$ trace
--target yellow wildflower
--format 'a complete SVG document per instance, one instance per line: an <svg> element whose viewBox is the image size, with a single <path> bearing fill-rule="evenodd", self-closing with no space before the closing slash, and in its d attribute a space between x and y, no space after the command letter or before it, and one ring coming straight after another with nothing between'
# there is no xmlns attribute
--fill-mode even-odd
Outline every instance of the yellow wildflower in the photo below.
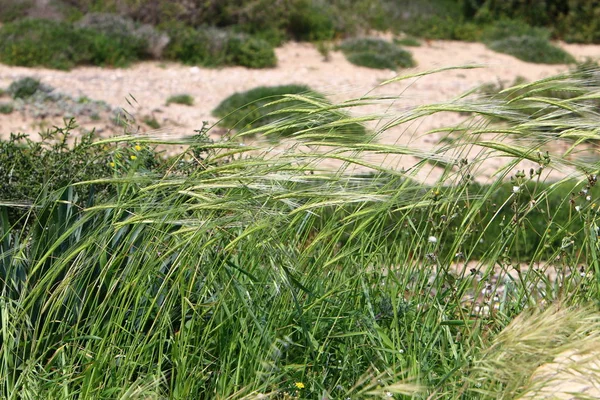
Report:
<svg viewBox="0 0 600 400"><path fill-rule="evenodd" d="M296 388L299 389L304 389L305 385L301 382L296 382L295 385Z"/></svg>
<svg viewBox="0 0 600 400"><path fill-rule="evenodd" d="M131 155L130 158L132 160L136 160L137 158L137 156L133 155Z"/></svg>
<svg viewBox="0 0 600 400"><path fill-rule="evenodd" d="M110 162L109 165L109 166L114 168L116 164L114 162Z"/></svg>
<svg viewBox="0 0 600 400"><path fill-rule="evenodd" d="M135 145L135 147L134 147L136 151L141 151L142 149L143 148L139 145Z"/></svg>

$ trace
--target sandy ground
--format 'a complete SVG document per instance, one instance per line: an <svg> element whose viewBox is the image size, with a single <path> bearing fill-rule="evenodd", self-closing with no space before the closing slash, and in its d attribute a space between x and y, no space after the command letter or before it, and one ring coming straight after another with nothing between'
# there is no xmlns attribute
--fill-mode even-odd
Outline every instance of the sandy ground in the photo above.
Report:
<svg viewBox="0 0 600 400"><path fill-rule="evenodd" d="M212 69L185 66L173 63L151 62L140 63L127 69L107 69L96 67L83 67L67 72L36 68L32 69L0 65L0 87L7 87L13 80L26 76L34 76L59 91L76 97L81 96L104 101L113 107L121 107L134 115L140 120L147 116L153 117L162 125L159 130L151 133L172 137L192 134L193 130L202 127L202 121L217 122L210 112L224 99L235 92L248 90L260 85L305 84L327 95L334 103L356 98L366 94L399 96L397 100L352 110L357 115L374 114L397 115L417 105L446 101L482 84L500 81L511 84L518 75L532 81L567 70L567 66L551 66L526 63L509 56L493 52L481 44L444 41L434 41L424 46L410 49L418 65L415 69L398 71L368 69L350 64L340 52L332 52L328 61L310 44L289 43L277 50L278 65L275 69L251 70L239 67ZM417 123L398 126L383 132L378 139L379 143L408 145L423 150L432 149L439 141L441 134L424 134L432 129L451 126L463 121L466 117L451 113L444 113L421 120ZM60 118L40 121L14 113L9 115L0 115L0 135L6 137L10 131L34 134L44 127L60 123ZM425 77L377 87L381 82L396 76L443 67L467 65L476 64L486 66L478 69L448 71ZM394 157L369 154L367 161L393 168L410 168L417 160L411 157ZM95 128L104 135L121 134L120 130L108 121L89 121L81 118L78 122L86 129ZM600 46L562 45L579 59L600 57ZM195 106L174 105L164 106L168 96L186 92L195 98ZM424 169L419 177L426 181L436 179L436 175ZM501 167L497 161L483 173L484 179ZM340 167L338 162L326 161L322 165L332 168ZM210 133L217 138L224 131L214 128ZM149 132L150 128L140 122L141 131ZM131 101L131 95L136 99L137 103ZM371 124L371 128L377 128L377 124Z"/></svg>

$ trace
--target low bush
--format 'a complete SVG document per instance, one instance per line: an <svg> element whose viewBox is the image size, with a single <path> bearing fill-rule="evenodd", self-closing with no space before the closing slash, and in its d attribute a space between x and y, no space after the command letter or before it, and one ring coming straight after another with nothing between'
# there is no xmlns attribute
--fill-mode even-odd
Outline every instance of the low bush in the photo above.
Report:
<svg viewBox="0 0 600 400"><path fill-rule="evenodd" d="M350 62L356 65L380 69L390 69L395 70L399 68L405 68L414 67L415 63L410 52L407 51L392 43L376 38L355 38L344 41L339 47Z"/></svg>
<svg viewBox="0 0 600 400"><path fill-rule="evenodd" d="M227 52L228 64L258 69L274 67L277 63L277 61L274 49L267 41L258 38L250 37L243 35L234 35L228 39Z"/></svg>
<svg viewBox="0 0 600 400"><path fill-rule="evenodd" d="M291 37L296 40L307 41L316 41L331 40L335 32L333 18L330 14L331 8L313 1L305 0L299 0L294 5L293 10L290 15L287 27L288 32Z"/></svg>
<svg viewBox="0 0 600 400"><path fill-rule="evenodd" d="M10 103L0 103L0 114L11 114L14 110L14 106Z"/></svg>
<svg viewBox="0 0 600 400"><path fill-rule="evenodd" d="M165 51L165 56L170 59L181 61L186 64L213 67L229 65L238 65L253 68L263 68L276 66L276 56L273 48L268 42L248 35L235 33L229 30L207 27L195 29L178 25L169 28L169 35L172 39Z"/></svg>
<svg viewBox="0 0 600 400"><path fill-rule="evenodd" d="M44 66L57 69L69 69L83 61L82 48L83 41L70 24L41 20L23 20L16 22L8 23L0 28L0 61L6 64L30 67L35 66Z"/></svg>
<svg viewBox="0 0 600 400"><path fill-rule="evenodd" d="M87 29L104 34L110 37L121 37L144 49L145 54L159 59L170 40L167 34L160 32L152 26L146 24L138 26L132 19L115 14L103 13L91 13L86 15L76 23L76 27Z"/></svg>
<svg viewBox="0 0 600 400"><path fill-rule="evenodd" d="M39 199L71 184L79 182L129 176L135 174L150 176L160 176L168 173L181 176L197 170L199 166L197 161L204 149L194 144L188 149L196 156L188 158L184 157L188 153L180 154L175 158L168 158L151 146L130 141L126 144L122 143L93 144L98 138L94 131L74 136L77 126L75 119L66 120L64 126L40 132L41 140L32 140L27 134L11 134L7 140L0 140L0 208L6 204L14 204L16 207L9 207L9 224L16 223L22 216L26 215L29 207ZM78 205L89 205L90 201L100 201L116 194L116 187L108 183L96 183L89 185L71 186L72 194ZM149 116L143 121L153 128L158 128L158 121ZM204 136L204 130L197 134L198 141L209 140Z"/></svg>
<svg viewBox="0 0 600 400"><path fill-rule="evenodd" d="M107 177L111 175L109 164L111 160L110 154L98 146L94 147L90 146L94 134L82 135L72 149L66 144L76 126L73 120L66 127L40 133L42 141L35 141L23 134L11 134L9 139L0 141L0 200L4 202L14 202L25 205L33 203L41 196L70 184L75 181ZM25 213L26 208L18 209L11 209L11 221L15 222L19 217ZM78 193L80 199L85 199L90 193L86 189ZM94 189L101 193L107 187L100 185Z"/></svg>
<svg viewBox="0 0 600 400"><path fill-rule="evenodd" d="M225 99L213 111L213 115L220 118L219 124L227 128L235 129L241 133L270 124L280 122L280 128L270 134L269 139L276 140L280 137L293 136L304 129L313 129L321 132L325 131L324 139L327 139L327 132L331 140L338 140L349 142L364 140L366 135L365 127L357 123L349 123L341 129L326 126L331 123L349 117L346 113L333 110L320 111L318 105L308 103L302 100L288 99L284 100L286 95L302 95L314 100L319 104L325 105L330 104L322 94L312 91L309 87L301 85L284 85L272 87L260 87L244 92L234 94ZM286 126L285 121L292 118L296 119L294 123ZM302 116L298 109L314 112Z"/></svg>
<svg viewBox="0 0 600 400"><path fill-rule="evenodd" d="M33 96L40 87L40 81L34 78L29 77L25 77L12 82L9 86L7 91L14 100L19 98L23 99Z"/></svg>
<svg viewBox="0 0 600 400"><path fill-rule="evenodd" d="M562 49L554 45L546 39L535 36L512 36L506 38L489 42L488 47L492 50L502 53L511 55L523 61L542 64L566 64L575 62L574 57Z"/></svg>
<svg viewBox="0 0 600 400"><path fill-rule="evenodd" d="M183 105L192 106L194 103L194 99L191 95L187 94L178 94L169 97L166 102L167 106L173 103L174 104L179 104Z"/></svg>
<svg viewBox="0 0 600 400"><path fill-rule="evenodd" d="M6 24L0 28L0 61L6 64L30 67L37 66L66 70L82 64L124 66L145 56L145 50L146 46L143 40L132 40L127 35L111 34L106 34L89 29L77 28L68 23L45 20L26 19Z"/></svg>

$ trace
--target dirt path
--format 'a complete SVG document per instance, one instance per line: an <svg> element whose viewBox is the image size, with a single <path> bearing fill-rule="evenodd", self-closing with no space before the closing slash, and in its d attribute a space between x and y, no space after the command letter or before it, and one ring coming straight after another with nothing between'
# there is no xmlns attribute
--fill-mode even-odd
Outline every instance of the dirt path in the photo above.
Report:
<svg viewBox="0 0 600 400"><path fill-rule="evenodd" d="M83 67L67 72L36 68L32 69L0 65L0 87L7 87L13 80L26 76L34 76L60 91L76 97L83 96L106 102L113 107L120 107L134 114L140 120L147 116L154 117L162 127L153 133L161 133L169 137L187 135L202 126L202 121L217 122L210 112L227 96L262 85L305 84L328 95L335 102L356 98L369 92L374 95L393 95L401 97L392 104L363 107L358 113L385 113L389 115L409 109L416 105L447 100L481 84L500 81L512 83L518 75L532 81L566 70L567 66L550 66L525 63L510 56L496 53L477 43L434 41L428 45L410 49L419 65L416 69L397 72L401 74L443 67L482 63L486 68L448 71L423 78L390 85L371 91L378 83L397 75L393 71L368 69L351 65L340 52L332 52L329 62L310 44L289 43L277 50L278 67L265 70L251 70L239 67L212 69L185 66L173 63L147 62L137 64L127 69L107 69L96 67ZM446 113L422 121L417 125L402 126L387 130L378 141L387 144L408 144L427 150L438 143L439 135L421 135L431 129L453 125L464 118L456 114ZM25 117L18 112L8 115L0 115L0 134L5 137L10 132L35 133L45 126L60 123L60 118L41 121ZM97 128L106 135L123 133L107 120L93 121L83 120L79 121L86 129ZM600 46L563 45L577 57L600 57ZM164 106L168 96L186 92L195 98L195 105L191 107L179 105ZM383 159L374 156L369 160L396 168L415 163L413 158L388 157ZM126 100L130 94L138 101L131 106ZM148 127L140 123L142 131L150 131ZM211 132L217 137L221 132L217 129ZM489 170L495 170L499 166L493 165ZM422 176L426 181L432 177Z"/></svg>

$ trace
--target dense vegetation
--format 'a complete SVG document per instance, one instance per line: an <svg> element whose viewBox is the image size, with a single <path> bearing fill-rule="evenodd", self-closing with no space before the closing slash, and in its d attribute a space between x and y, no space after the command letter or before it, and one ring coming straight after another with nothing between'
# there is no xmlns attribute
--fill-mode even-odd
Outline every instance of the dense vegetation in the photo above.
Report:
<svg viewBox="0 0 600 400"><path fill-rule="evenodd" d="M449 109L488 121L504 120L503 125L464 125L432 151L368 142L329 145L328 132L296 132L305 145L274 156L267 148L243 146L235 135L214 144L201 133L176 144L189 144L190 149L166 161L156 157L151 137L134 136L83 142L69 150L60 144L61 130L42 144L16 138L4 143L0 165L4 168L0 206L1 341L0 390L5 398L257 398L400 398L404 395L436 399L516 398L532 392L542 378L530 379L535 369L563 351L597 350L600 318L598 311L598 164L577 156L592 149L597 139L597 113L586 111L598 92L597 82L571 75L520 86L518 103L505 96L460 99L451 103L417 107L401 121L409 123ZM363 165L369 153L410 155L422 160L405 172L378 168L370 175L325 172L317 164L325 158L341 159L349 165ZM499 157L504 161L489 185L473 184L482 164ZM294 121L303 123L304 113L298 112L261 128L284 133ZM291 96L297 110L310 105L317 114L332 107L307 96ZM415 179L417 171L435 164L440 178L433 186ZM578 91L575 97L540 100L539 92ZM565 171L570 177L554 183L545 180L549 171ZM368 105L373 99L359 99L340 108ZM23 179L33 168L45 172L34 180ZM475 158L466 155L474 147L479 150ZM63 168L77 162L78 168Z"/></svg>
<svg viewBox="0 0 600 400"><path fill-rule="evenodd" d="M205 128L180 141L158 141L149 136L133 135L100 140L91 133L71 142L75 121L42 133L40 142L18 134L0 142L0 397L10 399L200 399L389 398L468 399L527 398L552 378L533 375L537 367L569 352L595 355L600 347L599 163L597 153L600 80L593 64L538 82L515 81L516 87L486 86L478 95L415 108L400 115L352 117L348 110L396 99L367 97L337 105L305 86L260 87L226 98L214 112L231 131L223 141L211 142ZM1 0L3 26L0 30L0 62L68 69L80 64L125 65L140 59L161 57L204 66L240 65L259 68L275 65L273 46L288 38L322 43L372 28L402 30L417 37L480 40L493 48L533 62L571 62L569 56L548 46L551 38L597 42L594 15L598 8L590 2L461 0L330 0L236 1L62 0L65 21L27 20L25 3ZM433 150L379 143L362 125L374 121L381 131L450 110L464 115L465 123L452 127ZM341 46L350 56L371 67L403 68L411 57L388 42L348 39ZM8 113L33 101L62 97L35 79L25 77L8 87L0 112ZM386 169L369 158L401 154L417 162L403 170ZM261 133L274 141L287 138L285 150L259 140L248 147L243 138ZM599 371L568 363L562 368L580 371L597 383ZM193 97L177 93L165 103L191 105ZM501 165L484 184L479 178L484 165ZM427 185L417 178L430 171L437 181ZM338 171L322 167L330 160L341 163ZM148 115L142 121L158 129L157 119ZM353 167L368 167L373 173L350 173ZM169 158L160 151L172 147Z"/></svg>
<svg viewBox="0 0 600 400"><path fill-rule="evenodd" d="M175 1L153 0L119 1L61 0L56 7L65 22L33 21L22 20L31 6L12 0L2 0L6 25L0 29L0 61L11 65L38 66L65 69L81 64L124 66L134 61L149 58L164 58L210 67L237 65L253 68L276 66L274 47L286 40L313 41L321 46L324 42L363 35L371 30L385 30L430 39L449 39L485 42L494 50L510 54L526 61L545 63L568 63L573 61L569 55L551 44L550 38L586 43L599 42L596 16L600 7L581 0L567 2L471 0L377 0L338 0L325 2L320 0L244 1L223 0L215 1ZM383 50L384 54L354 52L348 57L359 64L378 68L411 65L409 54L388 44Z"/></svg>

